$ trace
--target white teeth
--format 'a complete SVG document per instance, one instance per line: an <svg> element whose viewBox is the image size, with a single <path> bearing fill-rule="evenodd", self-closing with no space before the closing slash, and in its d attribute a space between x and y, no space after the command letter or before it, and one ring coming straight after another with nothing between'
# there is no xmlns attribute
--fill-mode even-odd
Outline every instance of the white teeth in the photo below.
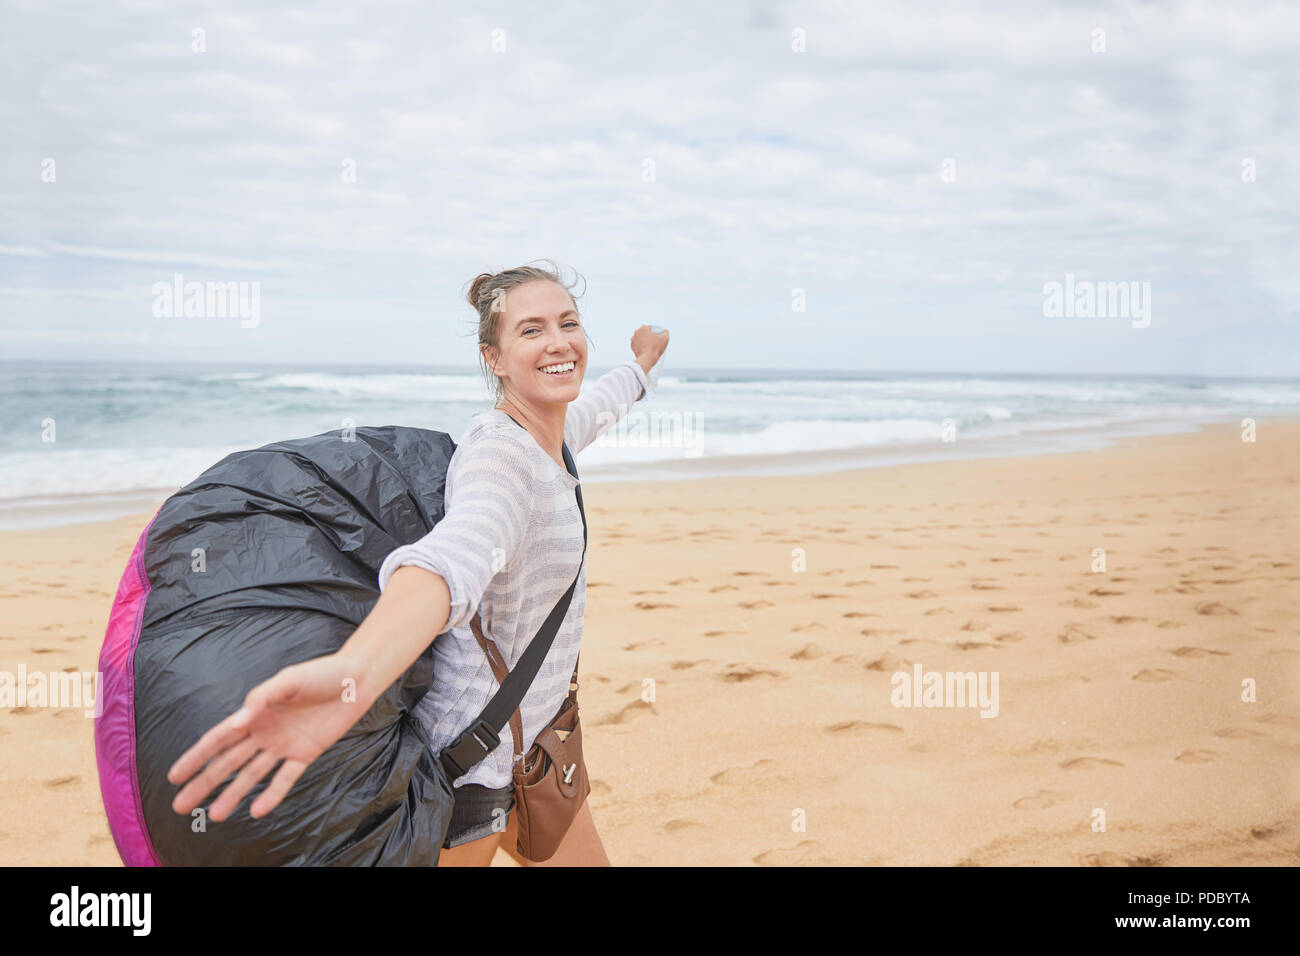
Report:
<svg viewBox="0 0 1300 956"><path fill-rule="evenodd" d="M575 362L569 362L550 366L542 367L542 371L549 374L560 373L573 370L575 366Z"/></svg>

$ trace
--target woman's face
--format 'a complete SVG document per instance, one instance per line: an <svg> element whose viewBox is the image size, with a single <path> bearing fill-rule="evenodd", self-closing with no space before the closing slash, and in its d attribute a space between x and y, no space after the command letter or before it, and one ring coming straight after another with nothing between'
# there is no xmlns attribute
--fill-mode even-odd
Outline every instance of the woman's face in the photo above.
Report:
<svg viewBox="0 0 1300 956"><path fill-rule="evenodd" d="M578 396L587 361L587 340L573 302L568 292L556 283L538 279L512 289L502 297L504 308L499 327L500 350L492 370L502 378L507 397L519 403L535 406L551 403L569 403ZM567 371L543 371L546 367L571 365Z"/></svg>

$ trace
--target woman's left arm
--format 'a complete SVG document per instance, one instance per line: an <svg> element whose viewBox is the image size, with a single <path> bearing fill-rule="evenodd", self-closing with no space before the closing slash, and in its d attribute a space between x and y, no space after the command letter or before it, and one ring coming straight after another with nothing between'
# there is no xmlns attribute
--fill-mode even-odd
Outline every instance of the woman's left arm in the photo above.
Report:
<svg viewBox="0 0 1300 956"><path fill-rule="evenodd" d="M569 405L566 415L565 440L572 454L578 454L610 426L627 414L633 404L646 396L650 389L648 372L658 361L668 344L668 331L653 332L648 324L635 330L631 342L634 358L612 369L603 375Z"/></svg>

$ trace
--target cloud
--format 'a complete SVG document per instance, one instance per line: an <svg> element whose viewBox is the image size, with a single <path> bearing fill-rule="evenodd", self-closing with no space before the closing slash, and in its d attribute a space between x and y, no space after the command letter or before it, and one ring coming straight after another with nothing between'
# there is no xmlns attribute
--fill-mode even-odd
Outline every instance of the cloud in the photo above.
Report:
<svg viewBox="0 0 1300 956"><path fill-rule="evenodd" d="M1139 369L1231 373L1257 332L1271 342L1263 365L1294 371L1300 346L1278 346L1274 330L1294 285L1297 124L1292 66L1300 52L1300 9L1277 3L1242 12L1222 3L982 4L679 4L623 8L572 2L542 9L477 9L452 13L413 3L379 16L363 5L319 11L287 4L130 5L118 10L27 5L8 14L10 91L0 110L9 149L0 161L0 256L10 288L60 290L38 306L29 295L0 321L71 330L135 325L136 304L89 313L73 301L76 289L143 288L177 270L212 280L277 280L267 299L316 303L270 324L264 361L293 361L350 349L360 361L401 361L404 337L473 363L460 336L461 288L475 272L551 255L588 277L593 338L616 342L639 323L674 324L674 355L682 365L770 366L777 341L782 364L859 365L880 359L918 369L953 353L986 370ZM1112 336L1043 324L1040 287L1068 272L1098 281L1151 281L1165 312L1118 357ZM1169 350L1167 334L1197 330L1203 344ZM1229 323L1208 302L1251 303ZM810 313L789 312L793 288L806 290ZM43 158L57 161L57 181L41 181ZM805 53L791 48L796 28L807 38Z"/></svg>

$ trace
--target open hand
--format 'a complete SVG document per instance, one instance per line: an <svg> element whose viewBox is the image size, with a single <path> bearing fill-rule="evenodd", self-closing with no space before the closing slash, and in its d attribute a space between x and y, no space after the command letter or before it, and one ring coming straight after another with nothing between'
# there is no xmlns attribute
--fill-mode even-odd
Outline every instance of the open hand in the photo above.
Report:
<svg viewBox="0 0 1300 956"><path fill-rule="evenodd" d="M264 816L276 808L308 765L347 732L367 711L372 701L357 699L358 670L335 653L285 668L247 693L243 707L211 728L170 767L167 777L172 784L184 784L171 805L175 813L190 814L229 774L240 771L211 806L210 819L219 822L227 818L254 786L283 762L268 787L254 800L249 813L255 818Z"/></svg>

